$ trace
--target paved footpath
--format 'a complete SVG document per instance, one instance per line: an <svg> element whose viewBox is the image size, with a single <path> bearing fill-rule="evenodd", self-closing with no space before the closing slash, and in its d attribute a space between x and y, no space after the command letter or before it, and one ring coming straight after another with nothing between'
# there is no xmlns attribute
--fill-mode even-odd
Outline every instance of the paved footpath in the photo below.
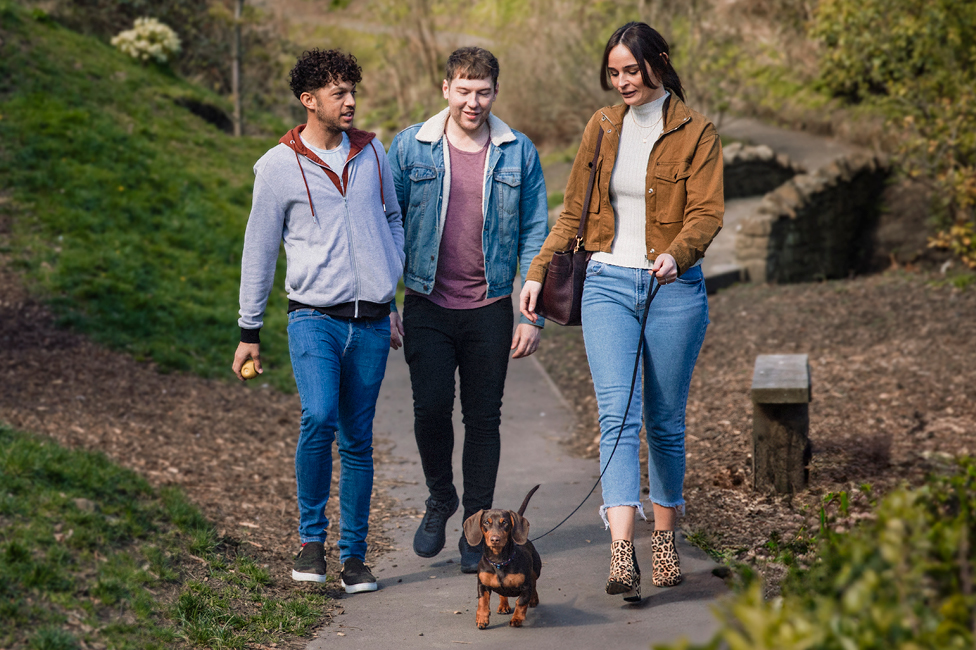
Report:
<svg viewBox="0 0 976 650"><path fill-rule="evenodd" d="M644 648L686 637L697 643L707 641L718 627L710 607L726 590L724 583L710 573L716 565L701 551L683 542L679 548L686 580L676 588L658 589L650 585L650 524L638 523L637 548L644 575L644 603L632 606L603 592L609 564L609 535L599 518L600 488L564 526L535 543L544 563L538 586L540 606L529 610L523 628L509 628L510 615L496 614L498 596L493 594L490 627L479 631L475 623L477 577L460 573L458 545L463 515L460 510L449 521L446 547L436 558L422 559L412 552L412 538L420 518L403 517L388 523L397 548L377 560L374 570L379 582L378 592L343 596L343 612L310 643L307 650L321 650L345 647L408 650L416 648L511 647L571 649L589 647ZM571 457L558 442L565 438L571 423L570 411L533 357L510 362L503 409L501 462L494 506L517 509L528 489L541 483L525 514L531 525L530 538L543 534L574 509L593 485L599 473L598 462ZM408 370L401 351L391 351L385 382L379 399L374 429L378 444L392 443L393 463L383 465L382 477L404 481L391 493L402 505L423 510L426 491L413 434L411 395ZM459 403L455 408L455 478L460 491L461 420Z"/></svg>

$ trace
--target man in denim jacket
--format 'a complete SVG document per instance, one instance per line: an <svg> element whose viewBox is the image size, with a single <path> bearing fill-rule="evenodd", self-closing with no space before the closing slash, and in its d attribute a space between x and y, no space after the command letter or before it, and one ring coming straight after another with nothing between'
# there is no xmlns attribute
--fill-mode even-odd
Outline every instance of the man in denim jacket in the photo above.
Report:
<svg viewBox="0 0 976 650"><path fill-rule="evenodd" d="M391 317L392 337L403 334L405 357L409 365L414 399L415 434L430 495L425 516L414 538L414 551L422 557L434 557L444 548L446 524L459 504L452 472L454 377L458 370L465 432L462 467L464 518L491 506L499 461L501 405L509 353L515 358L530 356L538 347L541 324L522 319L512 335L514 316L510 298L517 269L522 269L522 278L547 235L548 218L545 185L538 154L532 142L490 113L498 88L498 61L489 51L469 46L453 52L447 63L443 91L448 107L422 124L412 126L395 136L389 154L393 180L404 219L406 259L404 277L406 292L402 324L395 310ZM469 546L462 534L459 542L462 572L476 572L482 549Z"/></svg>

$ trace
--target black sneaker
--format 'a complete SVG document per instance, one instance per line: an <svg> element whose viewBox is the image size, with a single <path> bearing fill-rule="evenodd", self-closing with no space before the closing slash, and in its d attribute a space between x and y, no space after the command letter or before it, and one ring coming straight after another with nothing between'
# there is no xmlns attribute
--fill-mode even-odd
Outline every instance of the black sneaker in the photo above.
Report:
<svg viewBox="0 0 976 650"><path fill-rule="evenodd" d="M348 594L377 590L377 583L375 578L370 571L365 565L363 561L357 558L350 558L345 561L340 575L341 579L341 583L345 590Z"/></svg>
<svg viewBox="0 0 976 650"><path fill-rule="evenodd" d="M471 546L462 534L459 543L459 549L461 556L461 560L460 565L462 573L477 573L479 564L483 554L483 541L475 546Z"/></svg>
<svg viewBox="0 0 976 650"><path fill-rule="evenodd" d="M326 582L326 565L323 542L309 542L304 544L295 559L292 574L293 580L299 581Z"/></svg>
<svg viewBox="0 0 976 650"><path fill-rule="evenodd" d="M447 503L439 502L432 498L428 498L426 502L427 509L414 538L413 547L416 554L421 557L428 558L436 556L443 548L445 544L445 529L448 519L457 511L459 500L455 495L453 500Z"/></svg>

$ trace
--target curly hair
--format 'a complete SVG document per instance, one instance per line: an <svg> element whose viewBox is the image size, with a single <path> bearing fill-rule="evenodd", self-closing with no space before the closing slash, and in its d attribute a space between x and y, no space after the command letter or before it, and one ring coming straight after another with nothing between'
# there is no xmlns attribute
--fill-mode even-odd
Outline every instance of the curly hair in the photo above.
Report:
<svg viewBox="0 0 976 650"><path fill-rule="evenodd" d="M311 93L332 83L350 82L355 85L362 80L362 70L354 56L335 49L323 51L316 48L304 52L290 72L290 87L297 99L305 92Z"/></svg>

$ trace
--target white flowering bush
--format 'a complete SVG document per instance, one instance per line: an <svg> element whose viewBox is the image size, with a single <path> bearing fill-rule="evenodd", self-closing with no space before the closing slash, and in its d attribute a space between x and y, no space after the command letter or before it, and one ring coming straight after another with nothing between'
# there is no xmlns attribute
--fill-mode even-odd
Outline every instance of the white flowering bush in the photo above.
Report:
<svg viewBox="0 0 976 650"><path fill-rule="evenodd" d="M172 29L155 18L144 18L135 19L134 28L120 33L111 39L111 44L122 52L142 61L154 60L159 63L164 64L174 55L180 51L180 39Z"/></svg>

